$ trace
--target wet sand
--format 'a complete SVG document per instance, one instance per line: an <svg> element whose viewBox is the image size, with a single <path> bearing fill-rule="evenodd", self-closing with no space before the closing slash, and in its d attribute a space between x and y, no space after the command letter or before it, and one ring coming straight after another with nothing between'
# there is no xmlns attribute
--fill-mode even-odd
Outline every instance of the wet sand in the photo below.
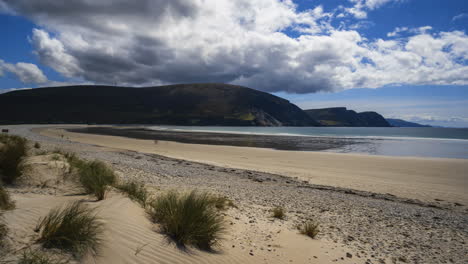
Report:
<svg viewBox="0 0 468 264"><path fill-rule="evenodd" d="M245 147L266 148L281 150L310 151L320 151L325 150L338 149L348 145L365 144L376 140L362 139L356 139L329 137L284 136L280 135L240 134L200 132L191 132L160 130L155 130L133 127L128 128L108 127L87 127L85 128L72 128L67 130L71 132L105 135L126 137L130 138L150 140L170 141L175 142L193 144L216 145Z"/></svg>

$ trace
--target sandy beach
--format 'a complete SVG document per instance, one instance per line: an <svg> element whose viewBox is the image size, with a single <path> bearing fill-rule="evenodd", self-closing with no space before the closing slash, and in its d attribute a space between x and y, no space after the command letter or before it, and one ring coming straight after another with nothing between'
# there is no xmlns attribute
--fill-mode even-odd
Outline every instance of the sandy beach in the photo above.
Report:
<svg viewBox="0 0 468 264"><path fill-rule="evenodd" d="M29 247L36 248L34 226L50 209L71 201L80 200L88 206L97 208L98 215L105 226L103 245L99 257L86 257L79 263L316 263L320 264L339 263L381 264L388 263L467 263L468 246L468 210L465 190L467 165L466 160L403 158L310 152L283 151L254 148L186 144L67 132L63 129L77 126L24 125L7 127L11 133L23 136L42 145L39 150L32 150L27 160L31 167L26 181L7 188L16 204L16 209L0 212L0 220L8 225L7 250L1 261L15 261L15 253ZM235 206L222 213L227 225L227 231L215 252L206 252L195 249L183 250L176 247L148 218L143 208L116 190L111 190L105 200L97 202L89 196L77 193L76 186L64 180L64 170L68 165L66 158L51 152L58 150L75 153L85 160L101 160L111 167L121 180L135 180L145 183L155 195L171 190L201 190L225 196L234 202ZM320 231L315 240L300 234L296 227L307 221L319 222ZM286 216L283 220L273 219L271 211L276 205L285 208Z"/></svg>
<svg viewBox="0 0 468 264"><path fill-rule="evenodd" d="M163 141L144 140L113 136L95 135L70 132L63 129L37 129L38 133L48 136L58 138L63 136L72 141L102 146L117 149L122 149L162 155L169 157L199 162L224 167L246 169L294 177L315 184L348 188L379 193L387 193L402 197L427 201L440 200L468 204L468 159L458 159L391 157L350 154L276 150L260 148L191 144Z"/></svg>

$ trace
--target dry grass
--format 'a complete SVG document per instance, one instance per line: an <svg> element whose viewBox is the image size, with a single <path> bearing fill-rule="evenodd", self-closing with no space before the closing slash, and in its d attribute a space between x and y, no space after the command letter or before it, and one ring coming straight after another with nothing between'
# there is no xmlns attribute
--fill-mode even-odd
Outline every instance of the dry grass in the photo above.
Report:
<svg viewBox="0 0 468 264"><path fill-rule="evenodd" d="M94 210L87 207L83 204L79 202L74 202L62 208L56 208L50 211L48 215L40 220L35 231L40 232L40 236L38 240L45 248L57 248L71 252L76 256L83 256L87 251L97 255L101 241L103 226L96 215Z"/></svg>
<svg viewBox="0 0 468 264"><path fill-rule="evenodd" d="M95 195L98 200L103 200L109 187L115 185L117 178L113 171L104 163L100 161L87 161L80 158L74 153L70 152L66 152L57 148L53 153L59 154L65 157L70 165L71 172L76 172L78 182L81 184L86 193Z"/></svg>
<svg viewBox="0 0 468 264"><path fill-rule="evenodd" d="M8 230L8 229L4 223L2 222L0 222L0 249L3 245L3 242L5 237L6 237Z"/></svg>
<svg viewBox="0 0 468 264"><path fill-rule="evenodd" d="M285 213L286 215L284 208L282 207L276 207L272 209L273 217L279 219L284 219L285 217Z"/></svg>
<svg viewBox="0 0 468 264"><path fill-rule="evenodd" d="M58 260L49 256L43 252L36 250L24 250L18 262L18 264L65 264L69 262L65 260Z"/></svg>
<svg viewBox="0 0 468 264"><path fill-rule="evenodd" d="M0 182L0 209L5 210L13 209L14 207L14 202L12 201L10 196L8 192Z"/></svg>
<svg viewBox="0 0 468 264"><path fill-rule="evenodd" d="M18 136L10 135L0 134L0 142L3 145L0 150L0 179L3 183L7 184L11 184L15 182L23 173L26 168L23 161L27 154L27 139Z"/></svg>
<svg viewBox="0 0 468 264"><path fill-rule="evenodd" d="M136 201L142 205L144 207L146 207L148 200L150 197L150 193L147 189L145 185L145 184L135 181L128 181L123 183L116 186L117 188L128 195L131 199Z"/></svg>
<svg viewBox="0 0 468 264"><path fill-rule="evenodd" d="M151 202L148 211L153 221L159 223L161 227L161 231L166 234L176 242L179 246L192 245L205 250L210 250L217 242L225 229L223 218L219 215L213 202L212 197L209 193L201 193L194 191L187 194L183 194L173 191L171 191Z"/></svg>
<svg viewBox="0 0 468 264"><path fill-rule="evenodd" d="M319 232L320 231L318 227L319 227L319 224L313 221L309 221L298 227L301 234L308 236L312 238L315 238Z"/></svg>
<svg viewBox="0 0 468 264"><path fill-rule="evenodd" d="M214 195L211 196L211 201L215 207L219 210L226 210L230 207L235 207L236 209L236 205L233 202L233 201L224 196Z"/></svg>
<svg viewBox="0 0 468 264"><path fill-rule="evenodd" d="M56 149L52 152L58 154L59 154L65 157L70 165L71 166L77 169L86 164L87 162L79 158L75 153L71 152L67 152L59 149Z"/></svg>

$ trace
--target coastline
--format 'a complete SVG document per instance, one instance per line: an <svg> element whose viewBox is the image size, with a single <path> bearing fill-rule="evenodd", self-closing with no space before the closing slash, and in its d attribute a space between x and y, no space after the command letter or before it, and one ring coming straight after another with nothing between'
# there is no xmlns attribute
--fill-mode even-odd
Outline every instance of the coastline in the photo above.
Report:
<svg viewBox="0 0 468 264"><path fill-rule="evenodd" d="M468 160L460 159L377 156L370 155L317 152L286 151L261 148L180 143L167 141L157 141L114 136L109 136L70 132L63 129L46 127L34 130L45 136L59 138L63 136L71 141L117 149L162 155L173 158L186 160L230 168L244 169L282 175L294 178L314 184L338 187L392 195L429 202L439 201L468 204L468 196L465 192L468 188Z"/></svg>
<svg viewBox="0 0 468 264"><path fill-rule="evenodd" d="M296 178L251 170L237 169L178 159L143 151L145 147L172 150L180 149L186 151L192 146L199 150L211 146L190 144L177 145L173 142L160 142L131 140L125 138L65 133L59 129L78 126L23 125L8 127L11 133L26 137L31 143L40 142L40 149L33 149L28 161L32 166L29 178L39 182L63 176L57 168L65 158L58 153L71 152L86 160L98 160L104 162L124 181L136 181L144 183L156 196L170 190L186 191L199 190L225 196L234 202L235 206L223 213L230 232L220 241L220 251L213 254L200 251L180 251L158 232L145 216L145 210L118 192L112 191L105 201L97 203L85 195L76 196L76 187L54 181L42 188L37 186L34 182L8 189L17 203L17 209L6 212L3 216L11 231L13 248L19 248L34 237L33 230L35 221L55 205L62 204L67 199L83 199L91 206L100 206L99 214L105 219L107 231L106 246L99 258L82 261L85 263L153 263L158 260L164 263L314 263L320 264L343 263L465 263L468 240L468 206L446 201L425 202L384 194L306 183ZM320 224L318 237L314 239L303 237L296 228L307 221L315 221ZM286 218L282 220L272 218L272 208L283 207L286 211ZM359 156L367 160L365 155L319 153L334 156L333 160ZM233 148L249 152L255 148L239 148ZM143 246L141 254L135 254L135 249ZM202 153L198 152L199 158L207 157ZM274 153L282 153L275 150L268 150ZM324 170L317 167L317 173ZM428 160L408 158L408 160Z"/></svg>

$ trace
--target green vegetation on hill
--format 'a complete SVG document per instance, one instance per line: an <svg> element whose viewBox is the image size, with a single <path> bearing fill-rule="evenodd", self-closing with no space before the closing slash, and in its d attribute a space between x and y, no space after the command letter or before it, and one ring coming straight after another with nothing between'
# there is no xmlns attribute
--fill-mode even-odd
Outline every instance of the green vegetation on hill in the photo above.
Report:
<svg viewBox="0 0 468 264"><path fill-rule="evenodd" d="M358 113L352 110L348 110L344 107L337 107L333 108L313 109L305 110L305 111L309 116L318 121L324 126L347 127L390 127L390 124L386 121L384 117L379 114L375 112L364 112Z"/></svg>
<svg viewBox="0 0 468 264"><path fill-rule="evenodd" d="M396 127L432 127L428 125L424 125L416 123L403 120L399 119L392 119L386 118L387 122L389 122L391 126Z"/></svg>
<svg viewBox="0 0 468 264"><path fill-rule="evenodd" d="M8 124L29 123L81 123L114 124L159 124L182 125L214 125L247 126L313 126L320 125L298 107L286 100L268 93L244 87L225 84L185 84L154 87L136 88L105 86L80 86L54 87L14 91L0 95L0 123Z"/></svg>

